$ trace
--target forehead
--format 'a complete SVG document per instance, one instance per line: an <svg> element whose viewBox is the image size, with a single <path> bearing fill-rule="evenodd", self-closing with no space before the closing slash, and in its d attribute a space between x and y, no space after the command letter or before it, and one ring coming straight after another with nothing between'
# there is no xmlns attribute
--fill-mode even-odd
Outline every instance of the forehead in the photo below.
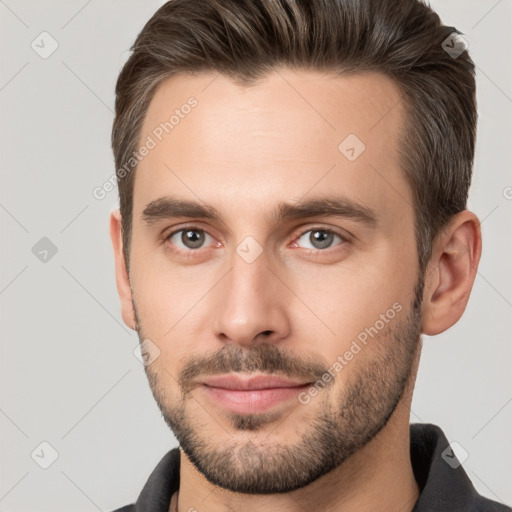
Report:
<svg viewBox="0 0 512 512"><path fill-rule="evenodd" d="M153 146L140 162L136 173L133 209L141 211L148 202L166 194L171 194L185 198L200 198L236 212L243 205L253 204L255 196L262 198L261 205L272 200L297 199L307 194L318 195L336 190L354 198L385 215L394 216L412 207L411 195L399 165L399 142L405 119L405 111L398 86L383 74L372 72L342 76L312 71L300 71L284 68L271 73L252 86L240 86L224 75L209 73L194 74L182 73L165 80L156 91L144 119L139 143Z"/></svg>

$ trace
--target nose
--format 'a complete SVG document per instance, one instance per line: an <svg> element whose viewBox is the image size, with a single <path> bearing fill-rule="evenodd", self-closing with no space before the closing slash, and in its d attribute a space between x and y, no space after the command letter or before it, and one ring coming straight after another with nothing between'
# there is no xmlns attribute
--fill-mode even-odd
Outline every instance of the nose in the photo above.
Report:
<svg viewBox="0 0 512 512"><path fill-rule="evenodd" d="M235 253L232 260L232 266L229 272L216 288L217 314L213 323L216 337L224 342L229 342L248 347L260 343L276 343L288 336L290 329L289 316L286 309L287 305L291 302L289 296L290 292L277 276L276 271L270 268L268 259L264 250L254 261L249 262Z"/></svg>

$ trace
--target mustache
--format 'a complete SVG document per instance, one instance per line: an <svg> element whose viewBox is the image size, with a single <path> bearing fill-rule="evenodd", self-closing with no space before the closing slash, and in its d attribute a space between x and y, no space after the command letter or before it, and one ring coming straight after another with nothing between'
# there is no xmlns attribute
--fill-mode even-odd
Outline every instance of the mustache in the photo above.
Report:
<svg viewBox="0 0 512 512"><path fill-rule="evenodd" d="M243 349L235 345L226 345L212 355L192 356L184 360L183 367L179 374L178 381L184 393L194 388L194 381L198 376L205 375L211 376L221 374L236 372L257 372L312 381L320 379L328 371L328 367L320 362L303 357L285 354L273 344L262 343L251 349Z"/></svg>

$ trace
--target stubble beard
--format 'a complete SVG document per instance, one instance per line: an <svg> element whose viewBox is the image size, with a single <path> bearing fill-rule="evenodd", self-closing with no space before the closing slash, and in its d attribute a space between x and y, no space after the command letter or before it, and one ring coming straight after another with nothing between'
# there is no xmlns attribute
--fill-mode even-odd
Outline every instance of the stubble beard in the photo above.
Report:
<svg viewBox="0 0 512 512"><path fill-rule="evenodd" d="M373 439L385 426L398 406L411 375L413 364L421 347L421 304L424 282L422 274L416 286L406 319L388 326L369 342L380 346L371 348L371 356L365 357L364 363L337 392L335 401L325 389L308 404L299 407L315 407L316 415L309 414L310 423L300 425L303 431L300 439L292 442L254 443L249 439L238 442L221 429L218 443L207 437L201 429L199 420L190 414L187 405L194 399L190 390L181 388L181 397L176 405L170 405L163 382L174 382L167 371L157 372L154 365L148 365L145 369L152 392L165 421L176 437L182 450L197 469L210 483L233 492L252 494L286 493L306 486L336 468ZM289 367L275 347L264 343L251 352L237 350L223 353L222 364L233 371L284 369ZM228 423L227 430L259 432L268 428L268 439L276 426L268 426L273 422L287 422L278 414L232 414L227 415ZM210 409L206 403L198 409L216 426L215 410L210 417L203 407ZM145 339L137 318L137 331L141 341Z"/></svg>

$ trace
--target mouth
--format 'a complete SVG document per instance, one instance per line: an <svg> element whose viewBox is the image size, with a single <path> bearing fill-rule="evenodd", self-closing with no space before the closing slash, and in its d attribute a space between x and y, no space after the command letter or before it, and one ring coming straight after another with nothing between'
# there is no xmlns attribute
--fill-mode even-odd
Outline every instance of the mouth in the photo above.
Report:
<svg viewBox="0 0 512 512"><path fill-rule="evenodd" d="M251 414L264 412L278 405L287 402L291 407L293 398L298 405L298 395L310 386L311 382L290 379L278 376L260 375L243 378L243 377L232 374L203 379L200 388L215 404L226 410L241 414Z"/></svg>

